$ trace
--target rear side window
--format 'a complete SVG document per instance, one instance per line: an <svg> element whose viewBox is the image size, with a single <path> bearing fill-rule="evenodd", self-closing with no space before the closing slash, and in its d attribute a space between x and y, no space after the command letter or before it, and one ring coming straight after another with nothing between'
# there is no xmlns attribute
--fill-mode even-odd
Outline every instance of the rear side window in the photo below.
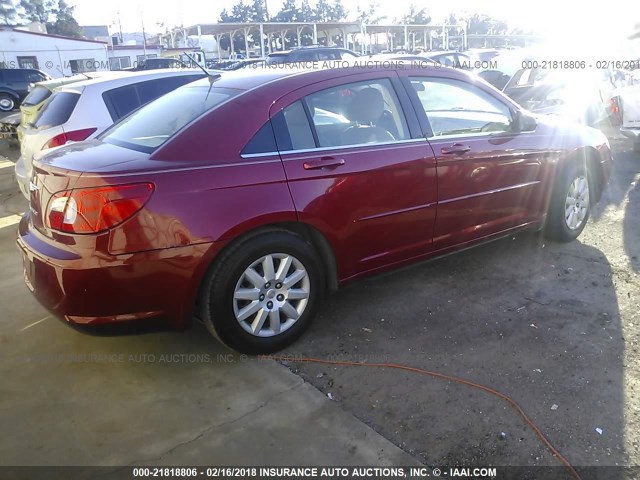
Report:
<svg viewBox="0 0 640 480"><path fill-rule="evenodd" d="M229 99L241 93L241 91L224 88L218 88L206 86L188 86L169 93L146 105L139 110L113 126L100 137L103 141L143 152L150 153L163 144L185 126L203 114Z"/></svg>
<svg viewBox="0 0 640 480"><path fill-rule="evenodd" d="M68 121L80 97L80 94L71 92L56 92L51 95L42 108L34 120L33 125L37 128L46 128L61 125Z"/></svg>
<svg viewBox="0 0 640 480"><path fill-rule="evenodd" d="M41 86L35 86L30 92L27 96L22 103L25 105L36 105L44 101L50 96L52 92L48 88Z"/></svg>
<svg viewBox="0 0 640 480"><path fill-rule="evenodd" d="M104 92L102 96L109 112L114 121L124 117L139 107L181 86L204 77L204 74L200 75L171 76L137 83L120 87Z"/></svg>
<svg viewBox="0 0 640 480"><path fill-rule="evenodd" d="M247 144L241 153L244 155L266 153L276 152L277 150L273 129L269 120L253 137Z"/></svg>

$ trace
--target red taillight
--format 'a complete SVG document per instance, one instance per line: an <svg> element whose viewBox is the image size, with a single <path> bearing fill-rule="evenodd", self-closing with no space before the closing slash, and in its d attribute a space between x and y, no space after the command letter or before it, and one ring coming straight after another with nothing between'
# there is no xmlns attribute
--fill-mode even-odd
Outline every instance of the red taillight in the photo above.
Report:
<svg viewBox="0 0 640 480"><path fill-rule="evenodd" d="M610 113L611 119L614 125L622 125L623 121L622 108L619 97L615 96L610 99Z"/></svg>
<svg viewBox="0 0 640 480"><path fill-rule="evenodd" d="M78 130L68 132L64 132L52 138L46 143L43 145L42 150L52 148L59 146L64 145L69 142L81 141L86 139L98 129L96 128L90 128L86 129Z"/></svg>
<svg viewBox="0 0 640 480"><path fill-rule="evenodd" d="M150 183L133 184L77 189L59 192L52 196L48 206L47 213L48 224L50 228L58 231L81 234L96 233L109 229L125 221L139 211L149 199L154 190L154 185Z"/></svg>

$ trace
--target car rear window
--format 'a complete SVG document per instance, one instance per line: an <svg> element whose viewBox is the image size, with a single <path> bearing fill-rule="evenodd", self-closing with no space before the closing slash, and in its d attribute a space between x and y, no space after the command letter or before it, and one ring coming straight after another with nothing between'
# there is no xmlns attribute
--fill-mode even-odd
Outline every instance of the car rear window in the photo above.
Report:
<svg viewBox="0 0 640 480"><path fill-rule="evenodd" d="M170 76L136 83L123 86L107 91L102 94L103 99L112 118L115 121L125 116L142 105L147 103L181 86L204 77L204 73L202 74Z"/></svg>
<svg viewBox="0 0 640 480"><path fill-rule="evenodd" d="M113 126L100 137L103 141L136 150L151 153L184 127L199 116L238 94L241 90L203 86L188 86L178 89L148 104Z"/></svg>
<svg viewBox="0 0 640 480"><path fill-rule="evenodd" d="M49 89L43 86L35 86L25 98L22 103L25 105L36 105L47 99L52 93Z"/></svg>
<svg viewBox="0 0 640 480"><path fill-rule="evenodd" d="M80 97L80 93L68 92L56 92L51 95L37 115L33 122L34 127L39 128L46 128L61 125L68 121Z"/></svg>

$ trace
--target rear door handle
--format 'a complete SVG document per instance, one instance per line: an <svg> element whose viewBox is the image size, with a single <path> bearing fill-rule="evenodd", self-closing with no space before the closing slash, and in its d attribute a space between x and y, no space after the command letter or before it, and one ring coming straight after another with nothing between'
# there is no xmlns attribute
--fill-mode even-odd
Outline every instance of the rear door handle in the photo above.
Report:
<svg viewBox="0 0 640 480"><path fill-rule="evenodd" d="M345 164L345 160L332 157L323 157L318 160L314 160L304 163L303 166L305 170L316 169L331 168L335 168Z"/></svg>
<svg viewBox="0 0 640 480"><path fill-rule="evenodd" d="M444 154L460 154L468 152L472 149L468 146L460 143L455 143L448 147L444 147L441 149L441 153Z"/></svg>

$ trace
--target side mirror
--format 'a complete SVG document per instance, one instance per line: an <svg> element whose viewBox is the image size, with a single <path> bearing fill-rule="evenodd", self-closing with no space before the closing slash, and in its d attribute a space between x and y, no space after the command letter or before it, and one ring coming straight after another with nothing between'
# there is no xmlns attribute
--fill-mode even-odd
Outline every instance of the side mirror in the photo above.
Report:
<svg viewBox="0 0 640 480"><path fill-rule="evenodd" d="M520 110L514 112L512 124L512 130L517 133L522 132L526 132L535 131L537 124L536 118Z"/></svg>

